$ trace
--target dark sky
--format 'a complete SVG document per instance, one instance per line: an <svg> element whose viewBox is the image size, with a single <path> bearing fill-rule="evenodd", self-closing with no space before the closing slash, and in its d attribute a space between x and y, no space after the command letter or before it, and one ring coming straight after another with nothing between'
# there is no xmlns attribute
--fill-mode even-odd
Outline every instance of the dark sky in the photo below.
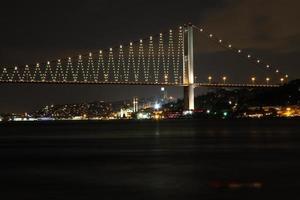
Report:
<svg viewBox="0 0 300 200"><path fill-rule="evenodd" d="M300 55L300 30L299 26L300 12L299 13L300 3L296 0L224 0L146 1L136 0L117 1L113 0L75 1L28 1L7 1L1 3L0 12L0 66L7 66L22 65L71 56L101 49L127 41L134 40L167 30L171 27L177 26L189 22L206 28L237 46L252 52L276 65L280 70L289 74L294 78L300 77L300 69L298 63ZM133 96L156 96L160 88L146 87L92 86L62 86L0 85L0 113L12 111L18 112L25 111L30 111L46 104L59 103L86 102L97 100L117 100L129 98ZM203 63L210 61L210 65L214 67L214 60L228 65L232 60L225 59L228 53L212 48L206 48L202 51ZM169 93L177 97L181 96L181 89L169 88ZM213 68L217 72L221 72L217 68Z"/></svg>

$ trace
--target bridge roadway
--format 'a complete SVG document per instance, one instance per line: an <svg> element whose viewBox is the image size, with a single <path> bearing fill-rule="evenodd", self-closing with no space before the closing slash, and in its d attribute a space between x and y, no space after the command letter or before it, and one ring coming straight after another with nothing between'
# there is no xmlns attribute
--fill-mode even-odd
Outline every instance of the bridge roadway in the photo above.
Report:
<svg viewBox="0 0 300 200"><path fill-rule="evenodd" d="M124 85L131 86L129 85L135 86L133 85L150 86L173 86L180 87L187 86L186 84L178 83L167 83L145 82L126 82L104 81L53 81L19 81L1 80L0 84L54 84L75 85L84 85L82 84L89 85ZM221 83L194 83L195 88L199 87L218 88L275 88L280 87L280 85L274 84L256 84L226 83L227 84Z"/></svg>

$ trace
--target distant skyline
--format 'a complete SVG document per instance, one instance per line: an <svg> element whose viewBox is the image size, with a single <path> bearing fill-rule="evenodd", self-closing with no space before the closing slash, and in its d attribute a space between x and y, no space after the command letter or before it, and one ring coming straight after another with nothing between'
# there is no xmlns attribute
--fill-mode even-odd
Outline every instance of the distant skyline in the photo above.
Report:
<svg viewBox="0 0 300 200"><path fill-rule="evenodd" d="M202 26L225 40L230 41L236 46L243 48L277 66L281 70L286 72L293 78L300 78L300 69L298 65L298 59L300 55L300 29L298 23L300 2L293 0L275 0L271 1L255 0L212 0L194 1L188 0L184 2L164 1L147 1L143 2L135 0L121 1L85 1L81 3L62 1L28 1L22 2L5 2L0 9L0 23L1 27L0 38L0 67L29 64L62 58L105 48L151 35L188 22L192 22L197 25ZM112 101L128 99L134 96L147 97L159 95L160 87L116 86L67 86L17 85L0 85L0 112L18 112L31 111L48 104L59 104L77 102L88 102L97 100ZM221 65L239 67L237 73L231 76L239 77L248 65L232 56L228 58L228 52L213 47L203 43L203 49L199 50L199 62L197 66L203 76L213 70L215 74L223 74ZM171 96L182 97L182 88L167 88ZM209 66L209 70L200 67Z"/></svg>

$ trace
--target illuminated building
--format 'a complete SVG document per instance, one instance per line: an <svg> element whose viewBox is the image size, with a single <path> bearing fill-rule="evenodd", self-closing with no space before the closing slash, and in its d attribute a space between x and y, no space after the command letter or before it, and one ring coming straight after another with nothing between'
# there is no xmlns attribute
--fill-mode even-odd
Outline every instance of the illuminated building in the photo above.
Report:
<svg viewBox="0 0 300 200"><path fill-rule="evenodd" d="M137 119L142 120L146 119L150 119L151 118L151 114L146 112L141 112L137 114Z"/></svg>
<svg viewBox="0 0 300 200"><path fill-rule="evenodd" d="M133 99L133 112L136 113L139 111L138 103L138 99L139 98L135 97Z"/></svg>
<svg viewBox="0 0 300 200"><path fill-rule="evenodd" d="M152 115L152 118L158 120L163 119L164 118L163 113L162 111L154 111Z"/></svg>
<svg viewBox="0 0 300 200"><path fill-rule="evenodd" d="M131 119L132 118L133 110L129 109L126 109L122 108L118 114L118 117L122 119Z"/></svg>
<svg viewBox="0 0 300 200"><path fill-rule="evenodd" d="M281 108L277 113L279 117L300 117L300 106L289 106L287 107L281 107Z"/></svg>

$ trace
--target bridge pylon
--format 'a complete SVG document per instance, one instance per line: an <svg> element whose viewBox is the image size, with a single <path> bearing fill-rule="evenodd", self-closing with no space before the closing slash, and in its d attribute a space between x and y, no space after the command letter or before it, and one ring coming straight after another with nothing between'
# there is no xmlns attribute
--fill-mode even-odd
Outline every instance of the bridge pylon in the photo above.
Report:
<svg viewBox="0 0 300 200"><path fill-rule="evenodd" d="M184 44L184 53L183 72L183 76L184 92L184 108L185 110L189 110L191 111L195 109L194 102L194 87L195 89L194 82L194 47L193 30L193 26L194 25L190 24L186 26L185 25Z"/></svg>

